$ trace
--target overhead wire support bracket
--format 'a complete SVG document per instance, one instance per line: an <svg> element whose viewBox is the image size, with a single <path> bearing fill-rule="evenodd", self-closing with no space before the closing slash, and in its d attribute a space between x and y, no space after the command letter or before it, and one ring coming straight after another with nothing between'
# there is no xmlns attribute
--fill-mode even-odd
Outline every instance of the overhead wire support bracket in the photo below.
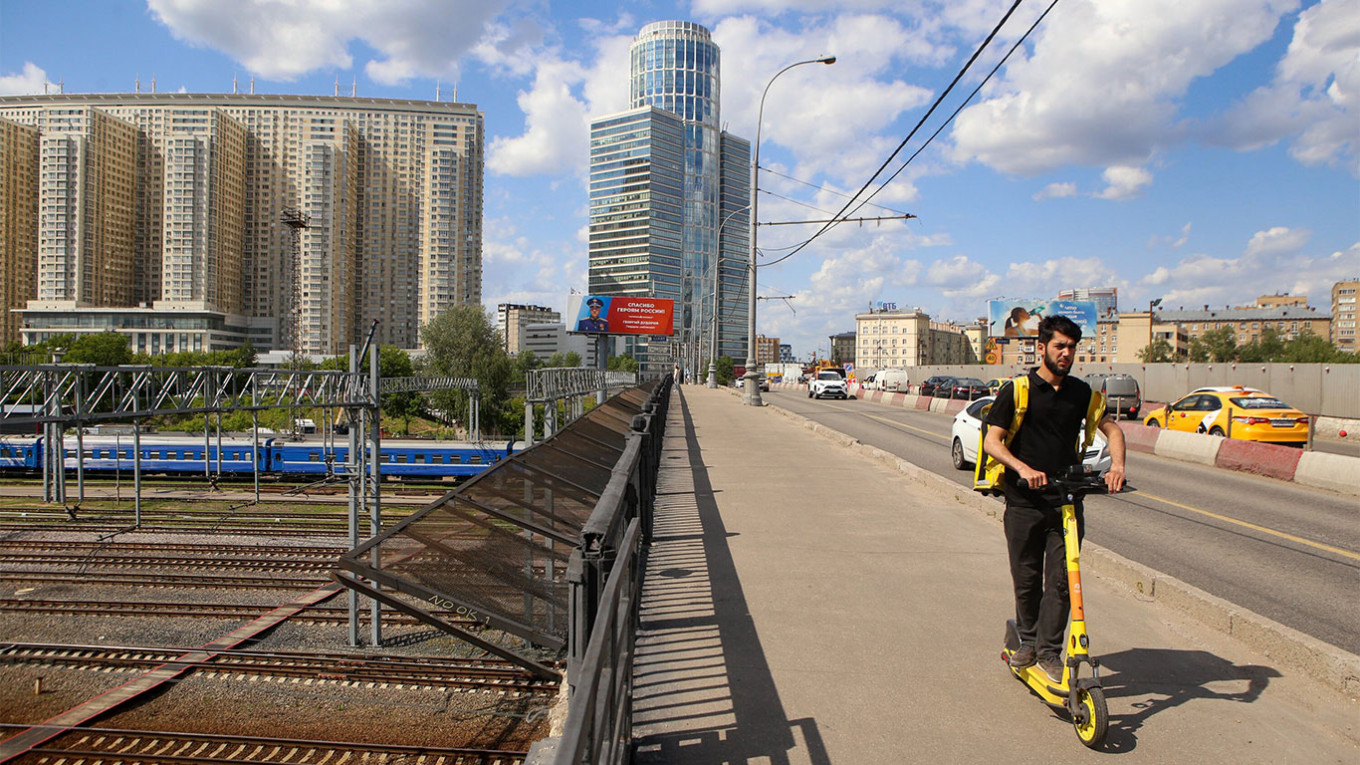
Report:
<svg viewBox="0 0 1360 765"><path fill-rule="evenodd" d="M808 224L818 223L822 224L834 222L840 223L849 222L876 222L913 219L919 217L912 214L903 214L901 215L861 217L857 218L839 218L792 221L777 221L757 223L758 226L778 226Z"/></svg>

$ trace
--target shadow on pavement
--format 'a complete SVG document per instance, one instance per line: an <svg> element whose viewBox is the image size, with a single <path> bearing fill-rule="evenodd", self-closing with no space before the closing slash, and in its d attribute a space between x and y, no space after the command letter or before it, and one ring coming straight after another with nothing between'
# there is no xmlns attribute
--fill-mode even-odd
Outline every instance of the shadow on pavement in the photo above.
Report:
<svg viewBox="0 0 1360 765"><path fill-rule="evenodd" d="M1269 666L1248 665L1238 666L1209 652L1165 649L1132 649L1101 657L1102 683L1107 699L1123 698L1132 700L1133 713L1112 714L1105 750L1114 753L1131 751L1136 747L1137 733L1152 716L1198 699L1224 700L1251 703L1260 697L1272 679L1282 675Z"/></svg>
<svg viewBox="0 0 1360 765"><path fill-rule="evenodd" d="M635 711L646 718L646 727L660 731L639 736L634 742L636 763L790 763L790 751L799 749L799 760L821 765L830 763L815 719L788 720L774 683L754 623L751 619L727 541L729 536L719 512L690 413L680 392L687 455L692 472L694 511L662 527L660 518L654 540L658 555L664 541L666 559L650 584L644 607L654 615L644 614L642 628L652 636L646 655L640 649L635 672ZM682 683L670 676L682 673Z"/></svg>

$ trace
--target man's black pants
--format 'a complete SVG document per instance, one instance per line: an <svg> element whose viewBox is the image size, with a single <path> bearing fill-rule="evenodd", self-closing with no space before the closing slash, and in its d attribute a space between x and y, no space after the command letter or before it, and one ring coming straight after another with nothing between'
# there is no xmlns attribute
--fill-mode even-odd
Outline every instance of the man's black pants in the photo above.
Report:
<svg viewBox="0 0 1360 765"><path fill-rule="evenodd" d="M1069 596L1060 504L1042 509L1008 504L1003 518L1015 595L1017 625L1021 642L1034 644L1039 657L1058 656L1062 654L1064 636L1069 616ZM1082 505L1077 503L1078 541L1084 537L1084 521Z"/></svg>

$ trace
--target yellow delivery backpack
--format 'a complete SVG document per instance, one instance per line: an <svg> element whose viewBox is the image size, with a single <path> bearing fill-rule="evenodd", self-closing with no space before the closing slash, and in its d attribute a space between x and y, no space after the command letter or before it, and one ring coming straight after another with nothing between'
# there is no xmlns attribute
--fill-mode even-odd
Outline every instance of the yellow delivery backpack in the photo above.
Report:
<svg viewBox="0 0 1360 765"><path fill-rule="evenodd" d="M978 415L983 421L980 431L974 479L974 490L984 494L1003 495L1003 477L1005 466L986 453L983 447L988 427L984 420L992 404L988 403ZM1003 442L1009 444L1021 426L1028 404L1028 375L1022 375L1010 380L1013 390L1015 405L1013 417L1007 433L1003 438ZM1098 425L1105 412L1105 396L1093 387L1085 421L1085 429L1079 456L1083 455L1093 442Z"/></svg>

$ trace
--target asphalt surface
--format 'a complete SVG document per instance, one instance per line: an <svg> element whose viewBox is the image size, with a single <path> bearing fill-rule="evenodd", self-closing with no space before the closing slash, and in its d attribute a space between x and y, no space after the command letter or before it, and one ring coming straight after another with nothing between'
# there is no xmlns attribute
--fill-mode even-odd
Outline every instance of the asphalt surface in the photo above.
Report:
<svg viewBox="0 0 1360 765"><path fill-rule="evenodd" d="M1218 597L1355 654L1360 654L1360 610L1354 606L1360 596L1360 505L1354 497L1247 474L1186 463L1131 451L1127 458L1128 480L1135 491L1115 496L1095 496L1087 499L1087 539L1127 558L1166 573ZM811 400L800 390L778 390L765 394L765 402L805 416L964 485L971 484L971 472L954 470L949 455L950 416L859 400Z"/></svg>
<svg viewBox="0 0 1360 765"><path fill-rule="evenodd" d="M655 534L648 548L632 687L635 762L650 765L685 763L879 764L886 763L1108 762L1116 754L1120 763L1353 763L1360 749L1356 702L1218 630L1102 576L1084 578L1088 624L1109 708L1110 730L1102 751L1089 751L1077 741L1069 721L1037 700L999 661L1004 618L1014 609L1004 543L998 521L938 483L888 465L769 408L745 407L732 392L685 385L671 402L657 485Z"/></svg>

